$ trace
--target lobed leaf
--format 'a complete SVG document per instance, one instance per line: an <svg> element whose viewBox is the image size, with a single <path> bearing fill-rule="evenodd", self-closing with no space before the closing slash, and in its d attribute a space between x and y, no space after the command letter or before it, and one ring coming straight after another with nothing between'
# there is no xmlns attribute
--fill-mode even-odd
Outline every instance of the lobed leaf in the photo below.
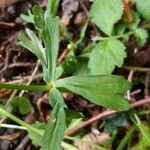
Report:
<svg viewBox="0 0 150 150"><path fill-rule="evenodd" d="M117 76L110 76L107 75L103 76L75 76L69 77L62 79L56 81L56 87L61 90L68 90L78 94L84 97L94 103L99 105L113 109L120 110L125 110L129 109L129 105L127 101L123 98L123 93L128 90L129 90L131 86L129 82L124 79L123 77Z"/></svg>
<svg viewBox="0 0 150 150"><path fill-rule="evenodd" d="M124 47L123 43L116 39L110 39L110 40L99 42L93 49L91 53L88 66L91 70L91 73L94 75L100 75L107 74L111 74L115 67L116 66L121 67L123 64L125 56L126 58L125 45Z"/></svg>
<svg viewBox="0 0 150 150"><path fill-rule="evenodd" d="M37 5L36 4L33 8L34 20L35 26L39 28L40 29L44 29L44 23L45 25L44 20L44 13L42 8Z"/></svg>
<svg viewBox="0 0 150 150"><path fill-rule="evenodd" d="M105 34L110 35L111 35L114 27L114 24L119 20L120 20L123 13L123 5L122 0L94 0L92 7L90 11L90 13L91 21L97 25Z"/></svg>
<svg viewBox="0 0 150 150"><path fill-rule="evenodd" d="M23 19L26 23L30 23L34 24L34 16L31 12L29 9L27 14L22 14L20 15L21 19Z"/></svg>
<svg viewBox="0 0 150 150"><path fill-rule="evenodd" d="M51 93L49 93L50 95L50 100L54 102L51 102L53 106L53 110L51 114L51 118L48 123L46 127L46 129L43 138L42 146L44 150L60 150L61 148L61 144L64 134L66 127L66 116L65 109L64 111L65 106L62 100L63 98L57 89L53 89Z"/></svg>
<svg viewBox="0 0 150 150"><path fill-rule="evenodd" d="M54 18L51 14L50 15L48 11L45 14L45 24L47 29L45 35L46 39L45 37L45 43L47 55L48 63L49 76L49 80L55 80L55 75L56 69L57 59L59 48L59 18L57 17Z"/></svg>
<svg viewBox="0 0 150 150"><path fill-rule="evenodd" d="M19 40L18 44L29 50L37 56L46 67L47 65L45 50L43 47L41 42L37 37L33 31L27 28L26 31L26 32L29 37L28 39L23 33L20 33L19 36Z"/></svg>

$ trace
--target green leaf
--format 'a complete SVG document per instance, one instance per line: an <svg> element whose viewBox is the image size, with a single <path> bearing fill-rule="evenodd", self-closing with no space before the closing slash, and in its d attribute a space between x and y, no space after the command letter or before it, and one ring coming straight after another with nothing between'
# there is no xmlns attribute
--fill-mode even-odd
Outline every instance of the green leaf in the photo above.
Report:
<svg viewBox="0 0 150 150"><path fill-rule="evenodd" d="M15 97L14 97L11 103L11 105L15 108L19 108L19 112L24 115L29 113L31 111L32 107L31 103L30 103L29 99L25 98L27 97L21 97L17 96Z"/></svg>
<svg viewBox="0 0 150 150"><path fill-rule="evenodd" d="M90 11L90 14L92 22L96 24L105 34L110 35L111 35L115 24L118 20L120 20L123 13L123 5L122 0L94 0L92 7Z"/></svg>
<svg viewBox="0 0 150 150"><path fill-rule="evenodd" d="M87 21L83 27L80 32L80 36L76 43L75 43L77 46L77 48L79 44L84 40L86 31L87 29L88 23Z"/></svg>
<svg viewBox="0 0 150 150"><path fill-rule="evenodd" d="M32 11L28 10L28 14L27 15L23 14L20 15L21 19L22 19L28 23L33 23L34 25L34 15L30 12Z"/></svg>
<svg viewBox="0 0 150 150"><path fill-rule="evenodd" d="M136 127L134 124L129 130L122 140L121 141L117 148L117 150L123 150L126 145L128 142L129 141L131 141L134 133L136 129Z"/></svg>
<svg viewBox="0 0 150 150"><path fill-rule="evenodd" d="M46 57L45 50L43 47L41 42L37 37L33 31L27 28L26 31L26 32L29 37L28 39L23 33L20 33L19 36L19 40L18 44L29 50L37 56L46 67L47 63Z"/></svg>
<svg viewBox="0 0 150 150"><path fill-rule="evenodd" d="M32 141L32 144L36 146L42 146L42 136L43 138L42 134L40 135L30 130L28 130L28 132L29 136ZM32 126L40 130L41 134L42 132L43 134L46 127L46 124L38 122L34 122L36 123L32 124Z"/></svg>
<svg viewBox="0 0 150 150"><path fill-rule="evenodd" d="M43 139L42 146L44 149L45 150L60 150L61 148L61 144L64 134L66 127L66 115L65 110L64 110L66 106L65 105L63 101L63 97L62 96L58 90L54 88L49 94L49 100L50 100L53 107L53 110L51 114L51 118L48 123L46 127L46 128Z"/></svg>
<svg viewBox="0 0 150 150"><path fill-rule="evenodd" d="M55 80L56 80L63 74L64 70L63 65L61 63L56 69Z"/></svg>
<svg viewBox="0 0 150 150"><path fill-rule="evenodd" d="M75 71L78 66L78 62L76 56L73 54L68 54L68 56L66 56L65 61L64 59L62 66L63 64L64 72L70 74L71 74Z"/></svg>
<svg viewBox="0 0 150 150"><path fill-rule="evenodd" d="M91 69L91 73L95 75L111 74L115 67L116 66L121 67L123 64L124 60L126 56L125 47L119 40L115 39L109 39L111 40L103 41L99 42L92 51L90 56L89 63L89 68Z"/></svg>
<svg viewBox="0 0 150 150"><path fill-rule="evenodd" d="M56 87L60 89L61 90L68 90L78 94L84 97L92 102L102 106L107 107L113 109L121 110L125 110L129 109L129 105L127 101L124 99L122 94L126 91L130 89L131 86L129 82L122 77L118 76L109 76L105 75L107 76L74 76L62 79L56 81Z"/></svg>
<svg viewBox="0 0 150 150"><path fill-rule="evenodd" d="M135 37L136 35L137 41L139 46L144 46L146 42L148 37L148 33L147 30L146 30L142 28L137 28L134 33Z"/></svg>
<svg viewBox="0 0 150 150"><path fill-rule="evenodd" d="M34 20L36 28L37 27L40 29L44 29L44 13L42 8L37 5L36 4L33 8Z"/></svg>
<svg viewBox="0 0 150 150"><path fill-rule="evenodd" d="M79 119L74 118L76 119L72 119L68 127L67 128L66 132L73 128L74 128L79 125L82 121L82 118L77 118ZM66 114L66 116L67 116L67 115Z"/></svg>
<svg viewBox="0 0 150 150"><path fill-rule="evenodd" d="M124 34L125 31L127 27L125 23L123 22L119 24L118 25L116 28L116 33L117 35L121 35Z"/></svg>
<svg viewBox="0 0 150 150"><path fill-rule="evenodd" d="M126 29L128 29L132 31L136 29L139 25L140 21L141 21L139 13L135 11L132 11L132 15L133 19L131 23L125 21L121 21L117 26L115 29L116 29L117 35L123 35L123 38L129 39L129 36L131 35L125 34ZM128 41L127 39L126 41Z"/></svg>
<svg viewBox="0 0 150 150"><path fill-rule="evenodd" d="M130 110L129 113L130 118L139 129L141 133L141 136L139 140L135 146L135 150L137 148L144 148L150 146L150 131L148 126L141 122L140 118L135 113L133 110Z"/></svg>
<svg viewBox="0 0 150 150"><path fill-rule="evenodd" d="M60 150L61 148L61 144L64 134L64 132L66 128L66 115L64 109L65 108L59 105L61 104L56 103L56 104L51 115L51 118L47 125L45 133L43 139L42 145L44 150L52 150L50 149Z"/></svg>
<svg viewBox="0 0 150 150"><path fill-rule="evenodd" d="M141 132L141 137L136 146L137 147L143 148L146 147L150 146L150 132L149 128L144 124L142 123L139 125L138 126Z"/></svg>
<svg viewBox="0 0 150 150"><path fill-rule="evenodd" d="M49 81L54 80L55 80L55 75L56 69L57 59L59 48L59 18L57 17L54 18L51 14L48 13L50 12L46 12L45 15L45 22L47 30L47 32L45 32L45 40L44 44L45 43L48 60L48 66L49 74L48 72L49 80Z"/></svg>
<svg viewBox="0 0 150 150"><path fill-rule="evenodd" d="M82 114L71 110L65 109L66 117L67 115L66 122L67 127L71 125L69 124L71 124L73 120L82 120L83 116Z"/></svg>
<svg viewBox="0 0 150 150"><path fill-rule="evenodd" d="M32 140L32 144L36 146L42 146L42 135L40 135L30 130L28 130L28 134L30 139Z"/></svg>
<svg viewBox="0 0 150 150"><path fill-rule="evenodd" d="M58 8L60 0L48 0L47 10L50 12L48 13L50 13L54 16L55 16L58 10Z"/></svg>
<svg viewBox="0 0 150 150"><path fill-rule="evenodd" d="M150 21L150 8L149 10L150 6L150 0L134 0L136 4L136 7L138 11L146 20Z"/></svg>
<svg viewBox="0 0 150 150"><path fill-rule="evenodd" d="M65 105L63 97L61 93L55 88L52 88L54 89L50 89L52 90L50 91L48 96L49 102L53 108L54 106L55 108L56 103L59 103L61 106L66 107L66 105Z"/></svg>
<svg viewBox="0 0 150 150"><path fill-rule="evenodd" d="M75 70L73 74L73 75L77 76L90 75L90 69L88 67L88 59L86 58L78 58L77 61L78 62Z"/></svg>

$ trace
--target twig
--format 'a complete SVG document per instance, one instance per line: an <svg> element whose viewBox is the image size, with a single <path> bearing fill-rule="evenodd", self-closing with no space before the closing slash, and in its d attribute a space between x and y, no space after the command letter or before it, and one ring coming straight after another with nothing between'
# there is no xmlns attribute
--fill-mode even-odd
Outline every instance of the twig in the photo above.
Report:
<svg viewBox="0 0 150 150"><path fill-rule="evenodd" d="M30 140L28 136L26 135L24 138L17 147L16 150L21 150L25 149L26 145L28 144Z"/></svg>
<svg viewBox="0 0 150 150"><path fill-rule="evenodd" d="M27 62L29 63L15 63L8 65L8 62L7 61L9 61L7 59L9 58L5 59L7 60L6 63L7 62L1 71L0 70L0 74L4 73L6 70L11 69L17 67L30 67L34 65L34 64Z"/></svg>
<svg viewBox="0 0 150 150"><path fill-rule="evenodd" d="M28 81L31 77L31 75L27 76L25 76L20 79L19 79L12 81L6 82L7 84L11 84L24 83ZM42 78L43 74L40 73L40 74L35 75L33 79L34 80Z"/></svg>
<svg viewBox="0 0 150 150"><path fill-rule="evenodd" d="M128 77L128 81L132 83L134 74L134 71L131 70L129 73ZM127 99L130 100L131 98L131 91L129 91L131 90L127 91Z"/></svg>
<svg viewBox="0 0 150 150"><path fill-rule="evenodd" d="M17 2L21 0L0 0L0 7L8 6Z"/></svg>
<svg viewBox="0 0 150 150"><path fill-rule="evenodd" d="M39 67L40 63L40 61L38 60L36 65L33 71L33 72L26 81L28 81L27 84L28 85L31 83L35 76ZM12 107L9 107L10 104L13 98L16 94L18 91L19 90L14 90L7 102L6 101L5 107L7 107L8 111L12 111ZM20 97L24 94L24 90L22 90L19 95ZM7 118L3 117L0 121L0 123L5 122L3 121ZM19 82L21 83L24 81L22 80Z"/></svg>
<svg viewBox="0 0 150 150"><path fill-rule="evenodd" d="M23 134L23 132L19 132L21 131L14 133L10 135L2 135L0 136L0 140L4 140L13 141L14 140Z"/></svg>
<svg viewBox="0 0 150 150"><path fill-rule="evenodd" d="M141 89L138 89L134 91L131 93L131 96L134 96L140 93L141 91Z"/></svg>
<svg viewBox="0 0 150 150"><path fill-rule="evenodd" d="M68 53L69 52L68 48L65 48L64 51L63 51L58 59L58 64L62 64L61 63Z"/></svg>
<svg viewBox="0 0 150 150"><path fill-rule="evenodd" d="M7 69L9 60L9 48L10 47L6 46L6 51L5 49L6 53L5 56L6 54L5 58L5 62L3 67L0 71L0 75Z"/></svg>
<svg viewBox="0 0 150 150"><path fill-rule="evenodd" d="M139 67L129 66L124 66L121 68L128 70L136 71L141 72L150 72L150 68Z"/></svg>
<svg viewBox="0 0 150 150"><path fill-rule="evenodd" d="M131 11L131 9L129 5L129 0L124 0L123 3L124 9L125 19L129 22L127 23L131 23L133 21L133 17Z"/></svg>
<svg viewBox="0 0 150 150"><path fill-rule="evenodd" d="M150 72L148 72L146 76L145 82L145 86L144 93L145 97L149 97L149 90L150 76Z"/></svg>
<svg viewBox="0 0 150 150"><path fill-rule="evenodd" d="M21 63L23 62L17 62L19 63L15 63L8 65L8 69L16 67L29 67L35 65L30 62L24 63L25 62Z"/></svg>
<svg viewBox="0 0 150 150"><path fill-rule="evenodd" d="M30 85L30 84L33 80L33 79L37 72L40 64L40 61L38 60L36 65L31 75L31 77L27 83L26 84L26 85ZM20 92L19 96L21 97L24 93L25 91L24 90Z"/></svg>
<svg viewBox="0 0 150 150"><path fill-rule="evenodd" d="M0 27L6 27L4 26L9 27L14 27L15 25L15 23L11 22L11 23L0 21Z"/></svg>
<svg viewBox="0 0 150 150"><path fill-rule="evenodd" d="M106 117L120 112L121 111L107 110L103 112L96 116L95 116L90 119L86 121L85 121L77 126L71 129L64 134L66 135L73 135L78 131L83 128L87 127L88 126L96 121L100 120ZM134 108L139 107L145 104L150 103L150 96L149 98L140 100L131 104L130 107L130 108Z"/></svg>
<svg viewBox="0 0 150 150"><path fill-rule="evenodd" d="M59 57L57 62L59 63L57 64L61 64L63 60L67 55L72 47L74 46L70 43L70 44L67 45L67 46L61 54L60 57Z"/></svg>

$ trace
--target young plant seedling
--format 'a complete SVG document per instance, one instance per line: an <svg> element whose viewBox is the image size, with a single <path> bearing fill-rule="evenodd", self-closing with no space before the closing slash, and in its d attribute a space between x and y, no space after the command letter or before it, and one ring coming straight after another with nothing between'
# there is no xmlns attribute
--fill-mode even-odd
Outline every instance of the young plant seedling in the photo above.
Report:
<svg viewBox="0 0 150 150"><path fill-rule="evenodd" d="M46 127L42 125L37 123L33 125L29 125L15 116L8 112L2 107L0 109L0 113L5 116L15 121L22 126L28 131L30 137L35 145L41 146L45 150L60 150L65 130L67 129L68 123L67 113L69 111L67 106L64 101L64 99L61 92L68 91L78 94L82 96L88 100L98 105L112 109L124 111L129 109L129 104L123 96L124 92L130 89L131 86L129 82L120 76L110 75L97 75L75 76L67 77L62 79L58 79L59 70L57 68L57 58L59 50L59 17L55 16L58 8L59 0L49 0L48 6L45 12L38 6L34 6L33 11L34 24L38 34L38 36L31 30L27 28L26 31L26 36L23 32L19 34L19 40L18 44L22 46L30 51L36 55L41 62L43 70L43 78L46 85L28 85L0 84L0 88L16 89L20 90L39 91L43 91L48 92L48 99L50 104L53 108L50 119L47 124ZM110 29L105 33L109 34L112 30ZM121 44L119 48L125 49Z"/></svg>

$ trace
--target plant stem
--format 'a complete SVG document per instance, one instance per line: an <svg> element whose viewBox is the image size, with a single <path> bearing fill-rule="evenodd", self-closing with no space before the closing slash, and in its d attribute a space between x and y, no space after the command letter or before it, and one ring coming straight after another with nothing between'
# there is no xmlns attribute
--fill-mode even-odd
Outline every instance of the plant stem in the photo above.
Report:
<svg viewBox="0 0 150 150"><path fill-rule="evenodd" d="M14 125L8 124L0 124L0 127L7 128L17 129L22 130L27 130L27 128L23 126Z"/></svg>
<svg viewBox="0 0 150 150"><path fill-rule="evenodd" d="M47 84L48 85L24 85L14 84L10 84L0 83L0 88L3 89L1 88L8 89L14 89L21 90L36 91L48 91L46 92L50 91L51 87L52 89L52 86Z"/></svg>
<svg viewBox="0 0 150 150"><path fill-rule="evenodd" d="M101 40L105 40L116 39L123 38L123 37L128 35L128 36L133 34L134 32L135 31L130 31L124 34L114 36L106 37L97 37L93 38L94 43L95 42Z"/></svg>
<svg viewBox="0 0 150 150"><path fill-rule="evenodd" d="M1 114L9 118L22 126L27 128L27 130L31 131L38 134L42 136L43 134L40 130L30 125L18 118L12 114L6 111L5 109L1 108L0 109L0 114Z"/></svg>
<svg viewBox="0 0 150 150"><path fill-rule="evenodd" d="M115 39L123 38L125 36L130 36L131 35L136 31L132 30L134 31L130 31L126 33L119 35L107 37L97 37L93 38L93 40L94 42L102 40L106 40ZM150 28L150 23L146 24L140 28L148 29L146 28Z"/></svg>

